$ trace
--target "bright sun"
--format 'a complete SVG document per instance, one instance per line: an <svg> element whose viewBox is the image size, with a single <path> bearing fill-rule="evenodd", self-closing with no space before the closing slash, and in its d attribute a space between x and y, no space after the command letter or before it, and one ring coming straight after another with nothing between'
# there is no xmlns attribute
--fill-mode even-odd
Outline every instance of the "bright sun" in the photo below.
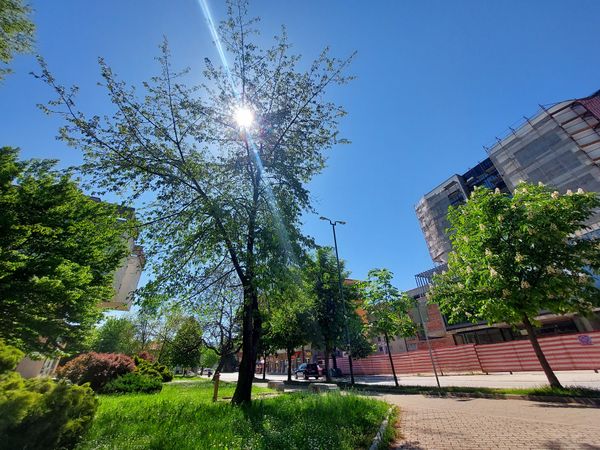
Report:
<svg viewBox="0 0 600 450"><path fill-rule="evenodd" d="M246 129L250 127L253 123L254 119L254 115L252 111L246 107L238 107L234 113L234 117L236 122L240 128L244 128Z"/></svg>

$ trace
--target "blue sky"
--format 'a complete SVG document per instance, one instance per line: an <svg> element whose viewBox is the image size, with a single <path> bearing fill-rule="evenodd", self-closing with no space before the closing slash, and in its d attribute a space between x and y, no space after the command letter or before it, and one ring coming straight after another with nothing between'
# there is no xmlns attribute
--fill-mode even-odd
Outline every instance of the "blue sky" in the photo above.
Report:
<svg viewBox="0 0 600 450"><path fill-rule="evenodd" d="M413 208L421 196L454 173L462 173L487 156L482 148L523 116L533 114L539 105L587 95L600 88L600 61L598 57L600 2L592 0L565 1L402 1L306 0L294 2L255 0L250 4L252 14L262 16L262 36L266 41L285 23L295 50L311 60L327 44L340 57L359 51L351 72L358 78L350 84L331 92L330 98L343 104L349 112L342 125L343 135L353 143L331 150L327 169L310 184L319 214L349 222L338 231L340 252L355 278L363 278L371 267L386 267L394 271L399 289L413 288L414 274L432 266ZM100 113L111 110L104 93L95 85L99 78L96 58L102 55L122 78L135 83L154 75L157 46L166 34L177 66L190 66L198 73L205 55L218 61L198 0L137 0L126 1L32 0L37 28L37 48L62 84L77 84L81 89L80 98L87 112ZM58 158L65 166L79 163L80 154L54 138L60 121L42 114L35 105L50 98L51 92L28 73L37 69L33 56L18 56L13 65L14 72L0 86L0 145L20 146L23 157ZM331 228L316 217L306 217L305 231L322 244L332 243ZM216 20L224 17L224 1L208 0Z"/></svg>

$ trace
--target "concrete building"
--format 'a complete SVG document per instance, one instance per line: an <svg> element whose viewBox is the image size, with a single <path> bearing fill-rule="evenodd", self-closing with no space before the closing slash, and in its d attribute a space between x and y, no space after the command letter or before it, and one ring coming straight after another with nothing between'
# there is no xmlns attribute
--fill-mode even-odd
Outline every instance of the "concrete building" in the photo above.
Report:
<svg viewBox="0 0 600 450"><path fill-rule="evenodd" d="M534 183L541 182L563 192L580 188L587 191L600 192L600 90L588 97L564 101L548 106L542 106L534 116L524 119L517 125L508 129L503 138L496 138L494 145L486 148L489 157L462 175L455 174L428 193L419 201L415 208L432 260L437 266L415 276L418 286L416 296L424 295L433 274L444 269L451 246L446 230L449 225L447 218L448 207L464 203L476 185L511 192L520 181ZM525 338L524 330L516 330L503 323L491 327L484 323L449 324L434 308L429 313L436 326L438 336L431 341L449 345L469 343L484 344ZM541 311L538 320L542 323L538 333L543 335L600 330L600 312L596 311L594 316L587 318L576 315L556 315ZM600 211L587 222L582 233L600 235Z"/></svg>
<svg viewBox="0 0 600 450"><path fill-rule="evenodd" d="M417 216L427 244L432 260L437 263L446 263L448 254L451 250L451 245L446 230L450 225L447 219L448 207L463 204L476 186L483 186L493 189L497 188L506 192L506 185L491 160L487 158L462 175L455 174L435 188L421 199L415 207Z"/></svg>

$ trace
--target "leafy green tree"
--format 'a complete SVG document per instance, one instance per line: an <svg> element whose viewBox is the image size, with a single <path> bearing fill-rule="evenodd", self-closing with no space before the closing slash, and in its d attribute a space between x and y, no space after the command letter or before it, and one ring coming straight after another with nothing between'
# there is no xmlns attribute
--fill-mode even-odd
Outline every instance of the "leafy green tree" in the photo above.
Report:
<svg viewBox="0 0 600 450"><path fill-rule="evenodd" d="M53 170L54 160L19 162L17 149L4 147L0 149L0 336L9 343L27 352L37 351L47 355L66 346L71 350L78 348L101 315L98 304L113 297L113 275L126 255L125 243L122 237L127 230L125 223L118 222L117 206L95 201L83 194L68 173L61 173Z"/></svg>
<svg viewBox="0 0 600 450"><path fill-rule="evenodd" d="M184 369L188 368L192 369L198 367L201 361L202 337L202 330L199 322L193 317L187 317L184 321L169 347L169 359L172 366L179 366Z"/></svg>
<svg viewBox="0 0 600 450"><path fill-rule="evenodd" d="M248 18L246 0L228 1L228 17L219 28L220 39L230 62L229 68L215 65L207 58L202 82L195 86L185 85L184 73L173 71L166 43L159 58L160 74L144 85L145 97L140 99L134 90L118 79L108 65L100 60L103 83L115 108L114 114L108 117L88 116L76 109L75 90L61 87L44 66L41 76L55 91L58 97L46 110L48 114L63 105L60 113L67 122L60 135L85 153L83 168L95 185L137 198L143 193L155 196L148 206L144 231L151 270L158 275L149 287L181 297L191 297L211 283L218 267L228 266L238 278L244 297L241 315L243 355L233 403L249 402L262 324L259 300L262 291L278 268L286 265L307 241L300 230L302 213L311 208L307 184L325 165L324 150L344 141L338 137L338 122L345 114L344 109L326 99L327 88L349 81L343 73L350 60L331 58L325 49L312 64L300 66L300 57L291 53L285 30L277 37L273 46L263 51L257 44L257 19ZM253 117L254 121L239 120Z"/></svg>
<svg viewBox="0 0 600 450"><path fill-rule="evenodd" d="M125 317L120 318L110 317L99 327L90 345L92 351L103 353L122 353L130 356L137 352L139 346L136 339L136 328L132 320Z"/></svg>
<svg viewBox="0 0 600 450"><path fill-rule="evenodd" d="M280 348L286 350L288 362L287 381L291 381L292 366L291 359L296 348L307 344L317 335L317 325L315 320L314 297L310 296L302 279L300 271L291 270L288 278L277 287L269 292L269 312L266 320L269 328L266 341L270 343L271 348Z"/></svg>
<svg viewBox="0 0 600 450"><path fill-rule="evenodd" d="M220 358L218 354L213 350L209 348L205 348L201 353L200 366L203 368L211 368L215 366L219 362Z"/></svg>
<svg viewBox="0 0 600 450"><path fill-rule="evenodd" d="M453 251L450 255L447 272L435 277L430 297L452 321L465 317L474 321L485 320L491 323L505 322L516 326L522 323L527 331L534 351L552 387L561 386L544 355L535 333L536 317L542 309L559 314L576 312L587 313L599 302L600 294L593 277L598 271L600 263L600 245L597 239L581 236L586 221L600 205L597 193L571 192L562 195L545 186L521 183L517 186L513 196L482 188L476 189L466 204L449 210L450 230Z"/></svg>
<svg viewBox="0 0 600 450"><path fill-rule="evenodd" d="M365 345L365 339L362 333L363 323L356 311L357 306L358 294L354 286L343 283L343 300L340 295L337 264L335 254L331 247L321 247L309 259L306 266L305 273L308 292L313 296L315 304L315 316L318 326L318 333L313 340L313 344L322 348L325 352L325 363L326 379L330 381L329 358L336 347L347 348L347 338L359 349L362 356ZM342 279L346 279L349 274L344 268L344 262L340 260ZM356 355L353 348L352 356Z"/></svg>
<svg viewBox="0 0 600 450"><path fill-rule="evenodd" d="M35 27L29 18L30 9L26 2L22 0L0 0L0 81L7 74L11 72L7 65L12 61L15 53L24 53L30 51L33 45L33 38Z"/></svg>
<svg viewBox="0 0 600 450"><path fill-rule="evenodd" d="M386 347L396 386L399 386L389 343L390 337L401 336L412 336L416 334L416 328L408 313L412 306L411 299L392 285L393 273L386 269L373 269L368 272L367 280L359 283L359 287L364 307L368 317L369 332L372 337L384 336Z"/></svg>

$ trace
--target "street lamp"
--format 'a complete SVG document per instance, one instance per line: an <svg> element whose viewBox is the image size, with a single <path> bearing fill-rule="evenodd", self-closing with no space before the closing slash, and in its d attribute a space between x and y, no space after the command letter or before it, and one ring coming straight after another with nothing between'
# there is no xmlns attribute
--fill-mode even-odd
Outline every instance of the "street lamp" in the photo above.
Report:
<svg viewBox="0 0 600 450"><path fill-rule="evenodd" d="M343 291L341 269L338 251L336 232L336 225L338 224L343 225L347 223L344 221L332 221L331 219L321 216L320 219L328 222L332 226L334 241L334 245L337 264L339 292L340 298L342 305L344 318L344 322L348 353L348 357L351 380L351 385L355 384L353 369L351 346L347 320L346 308L343 295ZM326 358L330 357L326 354Z"/></svg>

